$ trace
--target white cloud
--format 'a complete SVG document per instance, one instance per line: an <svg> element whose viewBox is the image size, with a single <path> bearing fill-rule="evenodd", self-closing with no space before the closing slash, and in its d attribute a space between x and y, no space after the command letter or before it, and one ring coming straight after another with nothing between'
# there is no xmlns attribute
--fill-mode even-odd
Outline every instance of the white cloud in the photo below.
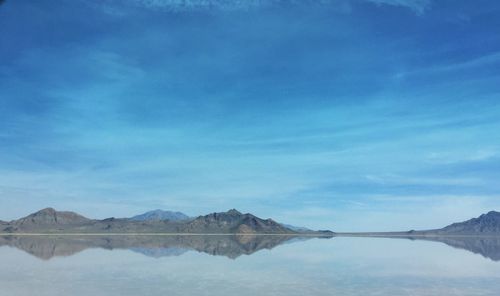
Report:
<svg viewBox="0 0 500 296"><path fill-rule="evenodd" d="M436 65L399 73L396 76L397 79L407 78L414 75L426 75L445 74L452 73L460 71L470 71L474 70L478 68L496 65L500 64L500 52L495 52L461 61L454 61L449 63L437 64Z"/></svg>
<svg viewBox="0 0 500 296"><path fill-rule="evenodd" d="M426 161L432 164L454 164L466 162L475 162L484 161L488 160L493 159L499 156L499 152L498 148L494 147L487 147L472 151L462 151L452 152L448 151L440 152L433 152L429 153L426 157Z"/></svg>
<svg viewBox="0 0 500 296"><path fill-rule="evenodd" d="M372 182L377 184L388 185L442 185L465 186L474 186L483 185L484 181L478 178L445 178L427 177L423 177L403 176L391 174L387 174L383 175L366 175L365 177L367 181Z"/></svg>
<svg viewBox="0 0 500 296"><path fill-rule="evenodd" d="M384 5L399 6L409 8L418 14L422 14L429 8L431 4L431 0L364 0L366 1L374 3L380 5Z"/></svg>
<svg viewBox="0 0 500 296"><path fill-rule="evenodd" d="M151 9L162 9L174 11L178 11L198 9L209 9L232 10L238 10L247 9L269 5L279 1L273 0L136 0L120 1L108 0L104 2L108 10L111 5L126 5Z"/></svg>

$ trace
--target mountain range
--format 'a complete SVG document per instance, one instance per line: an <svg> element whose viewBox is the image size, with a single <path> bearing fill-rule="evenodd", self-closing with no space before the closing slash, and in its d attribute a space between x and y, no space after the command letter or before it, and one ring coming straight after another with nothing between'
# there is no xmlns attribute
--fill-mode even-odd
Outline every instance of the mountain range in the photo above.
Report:
<svg viewBox="0 0 500 296"><path fill-rule="evenodd" d="M74 212L64 211L57 211L52 208L46 208L22 218L8 222L0 221L0 233L133 233L173 233L180 234L184 233L193 234L281 234L286 235L309 234L331 236L336 234L330 231L315 231L302 227L297 227L277 222L271 219L262 219L249 213L244 214L234 209L225 212L213 213L196 217L190 217L180 212L156 210L129 218L109 218L101 220L87 218ZM338 233L342 235L371 235L384 236L388 235L401 236L439 236L474 235L500 235L500 212L492 211L476 218L452 224L440 229L402 232L370 233Z"/></svg>
<svg viewBox="0 0 500 296"><path fill-rule="evenodd" d="M179 212L154 211L129 218L109 218L101 220L87 218L74 212L58 211L52 208L47 208L22 218L0 224L0 232L7 233L125 233L177 233L206 234L282 234L287 235L302 234L333 235L332 231L316 231L306 230L302 231L286 227L271 219L262 219L248 213L244 214L234 209L224 212L210 214L193 218Z"/></svg>

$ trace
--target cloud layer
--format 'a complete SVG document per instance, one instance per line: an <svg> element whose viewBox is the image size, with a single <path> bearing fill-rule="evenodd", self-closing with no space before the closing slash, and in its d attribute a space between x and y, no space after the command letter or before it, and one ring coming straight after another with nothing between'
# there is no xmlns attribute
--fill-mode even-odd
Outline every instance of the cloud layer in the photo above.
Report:
<svg viewBox="0 0 500 296"><path fill-rule="evenodd" d="M431 0L339 0L305 0L301 1L291 0L128 0L124 1L106 0L101 3L102 7L111 12L117 12L118 7L137 7L158 10L180 11L206 9L224 10L228 11L237 10L244 10L267 7L280 7L293 5L302 6L325 6L348 7L355 3L366 2L378 5L386 5L409 8L419 14L423 13L431 5Z"/></svg>
<svg viewBox="0 0 500 296"><path fill-rule="evenodd" d="M177 13L144 9L116 18L99 9L101 2L62 1L50 4L8 1L1 9L0 27L7 28L0 38L0 104L0 219L12 219L46 206L79 211L90 217L129 216L155 207L183 211L190 215L234 208L293 224L339 230L389 230L395 219L402 229L435 227L499 208L500 140L495 136L500 126L498 44L496 30L500 25L491 1L481 6L467 4L435 6L426 1L377 1L378 5L356 1L349 12L290 5L278 10L251 9L243 12ZM412 8L413 12L397 9L398 5Z"/></svg>

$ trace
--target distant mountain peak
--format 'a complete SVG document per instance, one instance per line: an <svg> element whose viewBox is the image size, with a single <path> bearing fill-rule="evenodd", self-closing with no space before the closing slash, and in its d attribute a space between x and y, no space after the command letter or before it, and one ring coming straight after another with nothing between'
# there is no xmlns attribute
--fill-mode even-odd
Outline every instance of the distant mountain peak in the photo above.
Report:
<svg viewBox="0 0 500 296"><path fill-rule="evenodd" d="M57 212L54 208L50 207L46 207L48 208L45 208L34 213L35 214L55 214Z"/></svg>
<svg viewBox="0 0 500 296"><path fill-rule="evenodd" d="M158 213L167 212L165 211L160 209L156 209L149 212L152 213Z"/></svg>
<svg viewBox="0 0 500 296"><path fill-rule="evenodd" d="M183 221L191 219L190 217L183 213L179 212L160 210L162 209L156 209L130 218L130 220L135 221L162 221L166 220L173 221Z"/></svg>
<svg viewBox="0 0 500 296"><path fill-rule="evenodd" d="M288 224L286 224L282 223L283 226L294 231L301 231L303 232L314 231L310 229L309 228L296 226Z"/></svg>
<svg viewBox="0 0 500 296"><path fill-rule="evenodd" d="M488 212L489 213L483 215L483 216L492 217L500 217L500 212L495 211L492 211Z"/></svg>
<svg viewBox="0 0 500 296"><path fill-rule="evenodd" d="M242 215L242 213L237 210L233 208L233 209L228 210L226 213L230 215Z"/></svg>

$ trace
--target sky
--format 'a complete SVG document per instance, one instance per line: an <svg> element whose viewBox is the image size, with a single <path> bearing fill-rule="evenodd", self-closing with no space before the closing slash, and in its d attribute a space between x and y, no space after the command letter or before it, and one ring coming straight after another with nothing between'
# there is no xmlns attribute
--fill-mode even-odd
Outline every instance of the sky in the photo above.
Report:
<svg viewBox="0 0 500 296"><path fill-rule="evenodd" d="M78 212L91 218L128 217L152 209L176 210L194 216L233 208L289 224L338 231L381 231L437 228L500 208L500 5L499 1L419 0L121 0L61 0L21 1L5 0L0 7L0 220L12 220L46 207Z"/></svg>

